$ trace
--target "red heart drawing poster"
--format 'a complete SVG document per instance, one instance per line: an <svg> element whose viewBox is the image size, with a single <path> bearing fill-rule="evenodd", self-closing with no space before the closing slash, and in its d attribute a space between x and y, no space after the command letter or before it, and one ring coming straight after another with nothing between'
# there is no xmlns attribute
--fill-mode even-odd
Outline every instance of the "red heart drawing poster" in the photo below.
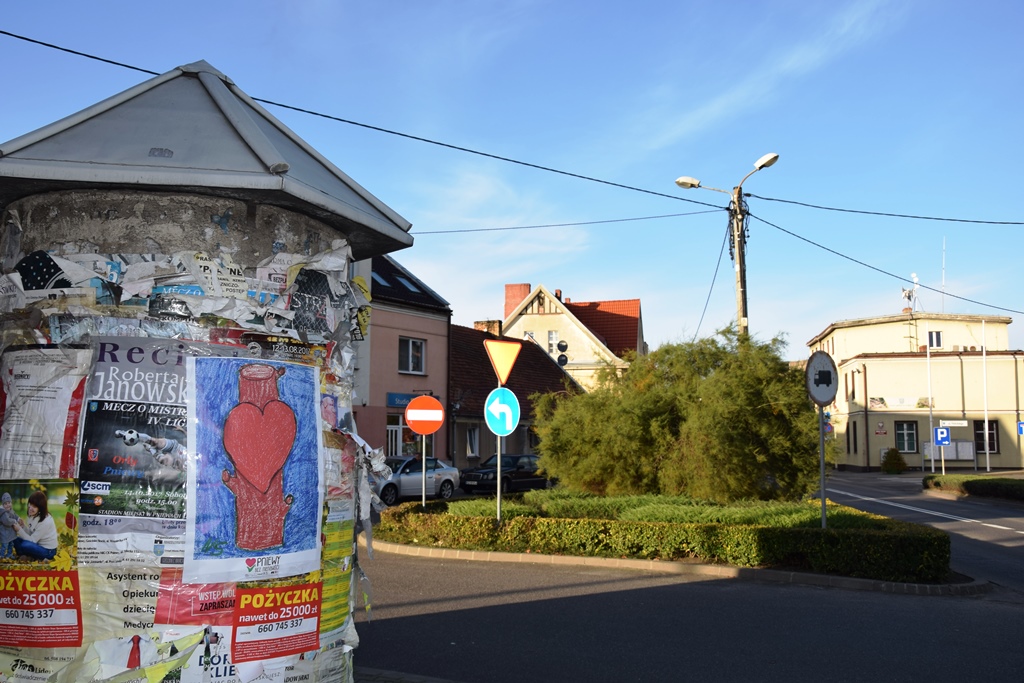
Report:
<svg viewBox="0 0 1024 683"><path fill-rule="evenodd" d="M189 437L196 450L188 476L188 513L186 517L186 555L182 581L248 581L298 575L319 568L320 552L322 440L319 412L319 368L295 363L244 358L204 358L189 359Z"/></svg>

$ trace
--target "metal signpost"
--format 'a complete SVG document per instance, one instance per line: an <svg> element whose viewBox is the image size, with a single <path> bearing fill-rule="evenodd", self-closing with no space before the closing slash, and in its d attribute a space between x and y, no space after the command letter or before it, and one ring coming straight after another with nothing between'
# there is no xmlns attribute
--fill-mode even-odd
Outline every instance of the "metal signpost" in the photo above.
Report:
<svg viewBox="0 0 1024 683"><path fill-rule="evenodd" d="M444 420L444 411L443 406L434 396L420 395L409 402L405 412L405 420L410 429L421 436L422 448L421 468L422 486L422 506L426 508L426 475L427 467L426 436L434 433L439 430Z"/></svg>
<svg viewBox="0 0 1024 683"><path fill-rule="evenodd" d="M951 445L951 434L948 428L955 427L968 427L968 420L939 420L940 427L935 429L934 442L940 446L940 455L942 466L941 474L945 475L944 446ZM945 428L945 443L939 445L939 429ZM977 462L976 457L975 455L975 463Z"/></svg>
<svg viewBox="0 0 1024 683"><path fill-rule="evenodd" d="M824 407L834 402L838 385L837 381L838 375L836 365L830 356L822 351L815 351L810 357L807 363L805 380L809 395L813 402L819 406L820 475L821 521L823 530L827 526L826 509L825 459L825 426Z"/></svg>
<svg viewBox="0 0 1024 683"><path fill-rule="evenodd" d="M517 398L510 390L501 386L506 382L522 346L520 342L488 339L483 342L498 379L499 387L491 392L485 400L485 420L489 430L497 436L496 503L497 520L501 522L502 455L501 438L512 433L520 422L520 406Z"/></svg>
<svg viewBox="0 0 1024 683"><path fill-rule="evenodd" d="M933 440L933 444L940 447L940 455L942 468L941 471L944 476L945 473L944 447L951 444L951 439L949 427L941 426L934 428ZM940 421L941 425L944 421Z"/></svg>
<svg viewBox="0 0 1024 683"><path fill-rule="evenodd" d="M519 424L520 416L520 406L517 398L508 388L500 387L490 392L485 402L485 419L488 427L497 437L497 464L496 481L497 503L497 519L501 521L502 475L502 459L501 438L512 433Z"/></svg>

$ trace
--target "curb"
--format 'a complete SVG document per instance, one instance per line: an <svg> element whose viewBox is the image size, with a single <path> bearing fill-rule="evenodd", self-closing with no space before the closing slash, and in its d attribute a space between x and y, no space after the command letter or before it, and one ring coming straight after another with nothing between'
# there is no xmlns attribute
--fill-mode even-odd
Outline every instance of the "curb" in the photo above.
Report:
<svg viewBox="0 0 1024 683"><path fill-rule="evenodd" d="M393 554L442 559L490 562L543 564L567 566L584 566L626 569L722 579L734 579L765 583L802 585L912 595L945 596L968 596L986 594L993 590L994 584L983 580L974 580L969 583L940 584L902 583L803 572L672 561L569 556L462 550L413 546L375 540L372 549ZM359 544L365 548L365 538L360 534Z"/></svg>
<svg viewBox="0 0 1024 683"><path fill-rule="evenodd" d="M355 683L456 683L450 680L382 670L364 667L354 666L354 679Z"/></svg>

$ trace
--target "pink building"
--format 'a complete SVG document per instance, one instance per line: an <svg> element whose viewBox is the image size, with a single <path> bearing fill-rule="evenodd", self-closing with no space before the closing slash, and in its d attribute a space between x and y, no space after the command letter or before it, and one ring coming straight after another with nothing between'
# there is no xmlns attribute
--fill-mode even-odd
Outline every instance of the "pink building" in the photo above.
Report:
<svg viewBox="0 0 1024 683"><path fill-rule="evenodd" d="M357 264L356 272L370 284L372 310L366 339L357 343L353 413L359 435L374 447L385 448L388 456L421 453L420 438L405 425L404 412L410 400L418 395L432 395L444 405L448 406L449 340L451 310L448 302L390 257L382 255ZM427 438L427 455L449 460L447 430L443 428Z"/></svg>

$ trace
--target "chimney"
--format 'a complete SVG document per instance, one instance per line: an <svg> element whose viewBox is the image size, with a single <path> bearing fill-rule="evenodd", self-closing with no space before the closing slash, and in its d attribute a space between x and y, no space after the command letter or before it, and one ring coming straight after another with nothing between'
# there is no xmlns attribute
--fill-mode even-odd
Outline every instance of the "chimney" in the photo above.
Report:
<svg viewBox="0 0 1024 683"><path fill-rule="evenodd" d="M562 290L558 289L556 289L554 293L556 298L560 301L562 300Z"/></svg>
<svg viewBox="0 0 1024 683"><path fill-rule="evenodd" d="M514 309L518 307L531 292L531 286L528 282L518 284L505 284L505 296L504 317L507 319Z"/></svg>
<svg viewBox="0 0 1024 683"><path fill-rule="evenodd" d="M478 331L483 331L499 337L502 336L502 320L486 320L482 321L474 321L474 329Z"/></svg>

